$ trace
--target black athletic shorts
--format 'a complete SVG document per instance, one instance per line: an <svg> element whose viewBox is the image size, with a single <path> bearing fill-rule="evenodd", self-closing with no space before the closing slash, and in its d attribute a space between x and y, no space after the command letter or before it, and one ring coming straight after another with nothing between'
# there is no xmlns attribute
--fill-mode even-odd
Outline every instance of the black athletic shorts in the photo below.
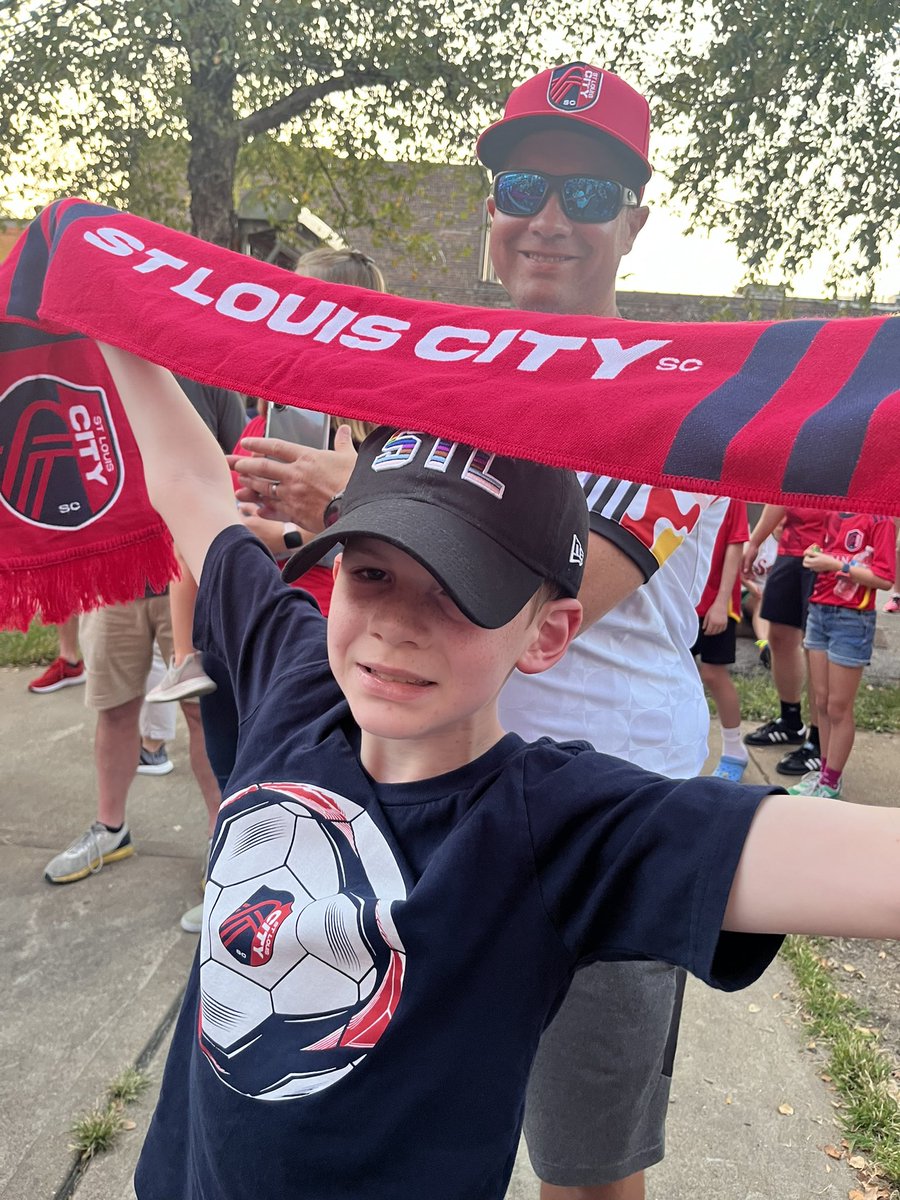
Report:
<svg viewBox="0 0 900 1200"><path fill-rule="evenodd" d="M816 578L815 572L802 566L802 557L779 554L766 580L759 615L769 621L803 630L805 626L809 600Z"/></svg>
<svg viewBox="0 0 900 1200"><path fill-rule="evenodd" d="M713 665L733 665L736 658L736 633L737 623L733 617L729 617L727 626L721 633L711 636L704 633L702 629L703 618L698 618L698 635L691 652L695 656L699 656L702 663Z"/></svg>

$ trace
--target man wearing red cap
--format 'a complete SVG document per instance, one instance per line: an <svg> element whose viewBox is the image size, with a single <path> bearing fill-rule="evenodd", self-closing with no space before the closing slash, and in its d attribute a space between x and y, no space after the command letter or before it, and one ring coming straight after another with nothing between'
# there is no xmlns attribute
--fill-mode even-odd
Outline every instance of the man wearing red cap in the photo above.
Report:
<svg viewBox="0 0 900 1200"><path fill-rule="evenodd" d="M586 610L582 633L556 668L539 677L514 674L501 695L501 721L526 738L586 739L601 750L670 776L697 775L705 760L709 715L690 651L696 632L695 607L726 505L721 500L584 474L581 478L591 512L590 548L580 597ZM493 172L491 254L495 269L517 308L617 318L615 274L649 216L639 199L652 170L648 161L649 109L646 100L618 76L580 61L542 72L513 91L502 119L485 130L478 142L478 157ZM533 1166L542 1180L542 1200L640 1200L644 1195L644 1169L663 1156L665 1119L684 975L661 963L594 963L578 971L566 1000L542 1040L529 1087L525 1131ZM620 342L625 353L636 340L623 331Z"/></svg>
<svg viewBox="0 0 900 1200"><path fill-rule="evenodd" d="M500 698L504 727L528 738L586 739L599 749L671 777L696 775L705 761L709 715L690 651L696 634L696 610L727 501L585 474L581 478L591 512L590 552L580 597L586 610L583 631L556 668L538 677L514 674ZM639 197L652 172L648 161L649 109L646 100L619 77L587 63L569 63L541 73L512 92L503 117L478 139L478 157L493 173L491 254L496 271L517 307L539 311L616 318L616 270L649 216ZM678 1026L683 975L660 963L602 963L581 970L542 1043L531 1081L525 1131L544 1200L639 1200L644 1194L643 1169L661 1159L671 1066ZM308 451L279 476L306 499L289 516L305 527L318 528L324 500L342 489L350 465L324 450L312 466ZM241 474L270 478L269 460L244 459ZM621 333L621 354L635 353L635 338Z"/></svg>

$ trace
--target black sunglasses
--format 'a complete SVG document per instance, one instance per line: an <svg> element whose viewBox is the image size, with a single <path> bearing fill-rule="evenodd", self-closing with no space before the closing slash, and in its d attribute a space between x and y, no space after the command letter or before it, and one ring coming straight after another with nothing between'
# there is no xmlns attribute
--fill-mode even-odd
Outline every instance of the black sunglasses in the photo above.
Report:
<svg viewBox="0 0 900 1200"><path fill-rule="evenodd" d="M624 207L638 206L639 201L636 192L617 181L582 175L551 175L536 171L511 170L498 173L493 180L493 194L497 210L505 215L520 217L532 217L542 210L552 191L559 196L562 209L568 219L578 223L605 223L614 219Z"/></svg>

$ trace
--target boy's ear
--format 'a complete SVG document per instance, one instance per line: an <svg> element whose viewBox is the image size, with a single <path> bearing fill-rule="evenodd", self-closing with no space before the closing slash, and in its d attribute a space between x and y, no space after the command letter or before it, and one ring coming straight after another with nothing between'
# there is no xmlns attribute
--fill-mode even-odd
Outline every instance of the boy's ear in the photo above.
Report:
<svg viewBox="0 0 900 1200"><path fill-rule="evenodd" d="M343 554L339 552L334 559L332 570L333 580L336 580L339 572L342 560Z"/></svg>
<svg viewBox="0 0 900 1200"><path fill-rule="evenodd" d="M547 670L558 662L576 635L581 625L583 612L581 603L576 599L564 598L545 603L535 618L536 627L531 641L515 664L517 669L524 674L536 674Z"/></svg>

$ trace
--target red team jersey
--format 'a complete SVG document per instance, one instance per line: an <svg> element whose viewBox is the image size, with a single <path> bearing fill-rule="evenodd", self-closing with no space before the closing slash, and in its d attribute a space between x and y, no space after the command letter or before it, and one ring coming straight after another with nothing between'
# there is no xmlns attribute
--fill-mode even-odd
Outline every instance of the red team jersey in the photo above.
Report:
<svg viewBox="0 0 900 1200"><path fill-rule="evenodd" d="M858 566L866 566L878 576L887 580L893 580L895 567L895 529L893 520L887 517L844 513L830 513L827 520L822 548L825 553L847 562L854 560ZM875 606L875 589L856 583L841 572L822 572L818 576L809 602L844 607L860 611L871 611Z"/></svg>
<svg viewBox="0 0 900 1200"><path fill-rule="evenodd" d="M697 607L698 616L702 618L706 614L716 598L720 587L725 555L728 546L736 543L741 545L749 539L749 531L746 505L743 501L731 500L725 516L718 532L713 551L708 579ZM739 570L736 575L728 607L728 616L740 621L741 583Z"/></svg>
<svg viewBox="0 0 900 1200"><path fill-rule="evenodd" d="M778 556L802 557L809 546L813 544L823 544L826 524L829 514L821 510L811 509L796 509L788 508L779 542Z"/></svg>

